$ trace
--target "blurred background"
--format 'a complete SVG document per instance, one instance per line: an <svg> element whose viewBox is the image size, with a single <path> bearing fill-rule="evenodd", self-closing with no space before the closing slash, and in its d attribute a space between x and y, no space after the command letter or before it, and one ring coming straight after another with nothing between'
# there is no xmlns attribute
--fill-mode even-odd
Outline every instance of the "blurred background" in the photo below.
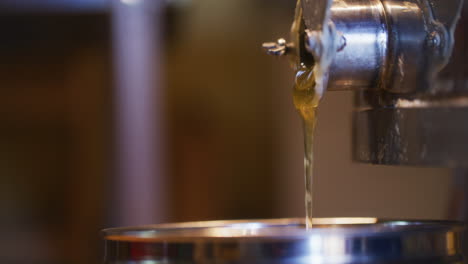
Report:
<svg viewBox="0 0 468 264"><path fill-rule="evenodd" d="M303 216L303 162L301 122L292 105L292 73L287 60L265 56L260 43L288 35L294 12L295 0L173 0L161 1L123 0L110 2L95 0L1 0L0 5L0 233L0 263L99 263L101 254L100 230L109 227L183 221L293 217ZM320 108L315 150L314 214L318 217L361 216L443 219L449 218L449 195L452 179L450 169L397 168L356 164L351 161L351 115L354 97L348 92L331 92L326 95Z"/></svg>

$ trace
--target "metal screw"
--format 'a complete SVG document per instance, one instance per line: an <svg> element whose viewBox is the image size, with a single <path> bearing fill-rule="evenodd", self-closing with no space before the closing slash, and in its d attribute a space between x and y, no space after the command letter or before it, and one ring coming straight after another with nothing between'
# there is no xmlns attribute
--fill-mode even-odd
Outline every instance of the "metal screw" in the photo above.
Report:
<svg viewBox="0 0 468 264"><path fill-rule="evenodd" d="M262 46L266 51L268 55L282 56L287 54L288 50L288 45L285 39L283 38L281 38L276 41L278 42L271 42L263 43Z"/></svg>

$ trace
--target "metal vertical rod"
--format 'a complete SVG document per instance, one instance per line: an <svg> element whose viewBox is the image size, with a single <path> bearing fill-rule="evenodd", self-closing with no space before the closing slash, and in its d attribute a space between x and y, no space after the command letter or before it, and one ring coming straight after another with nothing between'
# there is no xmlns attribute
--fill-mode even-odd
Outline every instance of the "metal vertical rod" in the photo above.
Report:
<svg viewBox="0 0 468 264"><path fill-rule="evenodd" d="M161 78L161 26L162 0L114 0L112 17L113 27L113 41L115 85L116 159L116 214L113 224L126 226L156 223L166 220L165 198L166 182L164 178L163 143L164 130L163 119L163 106Z"/></svg>

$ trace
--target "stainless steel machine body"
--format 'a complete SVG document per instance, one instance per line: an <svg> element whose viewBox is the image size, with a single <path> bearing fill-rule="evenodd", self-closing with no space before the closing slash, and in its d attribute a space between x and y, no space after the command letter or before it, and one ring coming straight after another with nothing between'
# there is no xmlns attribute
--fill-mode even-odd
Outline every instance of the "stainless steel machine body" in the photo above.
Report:
<svg viewBox="0 0 468 264"><path fill-rule="evenodd" d="M354 116L354 158L358 161L378 164L456 167L465 167L468 163L468 127L465 121L468 117L467 76L465 64L466 53L465 30L466 4L459 0L447 1L370 1L366 4L350 5L342 1L336 1L332 9L337 27L344 35L348 44L336 57L335 65L331 70L331 78L330 89L357 89L356 110ZM463 18L457 25L461 13ZM351 21L346 18L354 17Z"/></svg>
<svg viewBox="0 0 468 264"><path fill-rule="evenodd" d="M368 263L463 263L463 257L460 246L460 233L463 225L455 222L385 221L372 218L331 218L327 219L314 219L314 230L305 231L302 219L288 219L257 221L223 221L160 225L135 228L110 229L104 231L105 241L105 263L113 264L146 263L232 263L267 264L331 263L335 264Z"/></svg>
<svg viewBox="0 0 468 264"><path fill-rule="evenodd" d="M446 65L452 54L454 41L454 27L459 17L462 2L458 0L451 0L452 6L443 6L452 16L437 16L436 9L432 8L430 1L408 0L339 0L332 3L331 10L331 19L345 40L345 44L341 51L337 53L331 68L329 90L351 89L356 90L382 90L397 94L434 93L438 87L433 87L430 83L438 72ZM308 8L305 3L304 9Z"/></svg>
<svg viewBox="0 0 468 264"><path fill-rule="evenodd" d="M386 45L381 46L383 62L373 84L366 89L357 91L356 110L354 117L354 158L359 161L378 164L400 165L435 166L456 168L468 166L468 126L465 121L468 116L468 93L466 59L467 44L465 40L467 11L467 4L459 0L449 1L391 1L384 3L386 16L387 34Z"/></svg>
<svg viewBox="0 0 468 264"><path fill-rule="evenodd" d="M330 22L341 36L342 42L329 69L328 90L356 90L356 109L354 117L354 158L358 161L378 164L397 165L413 165L455 167L465 167L468 163L468 125L464 122L468 115L468 69L465 65L468 60L468 44L465 38L468 15L468 5L461 0L333 0L328 10L322 8L326 6L327 0L316 0L301 2L303 27L297 32L293 32L294 43L281 45L265 45L271 54L278 55L293 53L304 63L311 64L311 54L317 57L312 48L322 44L313 32L322 27L314 25L321 22L315 18L317 11L329 12Z"/></svg>

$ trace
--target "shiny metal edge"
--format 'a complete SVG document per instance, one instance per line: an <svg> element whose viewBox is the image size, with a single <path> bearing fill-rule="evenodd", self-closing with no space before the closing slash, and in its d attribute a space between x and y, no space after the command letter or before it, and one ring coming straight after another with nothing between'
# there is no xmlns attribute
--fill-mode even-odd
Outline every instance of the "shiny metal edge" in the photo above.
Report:
<svg viewBox="0 0 468 264"><path fill-rule="evenodd" d="M156 225L140 227L107 229L103 231L105 243L105 263L273 263L343 263L405 263L409 262L442 263L464 263L461 248L461 233L465 227L462 223L451 221L417 221L385 220L374 218L329 218L314 220L318 222L322 221L322 225L317 224L313 230L305 230L301 219L246 220L236 221L219 221Z"/></svg>
<svg viewBox="0 0 468 264"><path fill-rule="evenodd" d="M272 229L289 227L288 233L292 229L298 229L301 236L304 232L305 222L303 218L290 218L288 219L261 219L239 220L225 220L172 223L116 228L110 228L102 230L102 236L117 235L125 235L129 234L134 235L141 231L168 232L186 231L191 230L193 231L205 229L224 228L228 227L232 229L267 228ZM316 228L307 231L307 233L313 232L317 232L326 228L345 229L349 232L362 232L363 229L370 229L374 230L379 229L380 233L391 227L393 231L397 228L403 229L409 226L413 227L417 226L434 227L444 227L448 226L452 228L458 227L462 228L464 224L456 221L436 220L399 220L385 219L370 217L343 217L339 218L314 218L313 223Z"/></svg>

